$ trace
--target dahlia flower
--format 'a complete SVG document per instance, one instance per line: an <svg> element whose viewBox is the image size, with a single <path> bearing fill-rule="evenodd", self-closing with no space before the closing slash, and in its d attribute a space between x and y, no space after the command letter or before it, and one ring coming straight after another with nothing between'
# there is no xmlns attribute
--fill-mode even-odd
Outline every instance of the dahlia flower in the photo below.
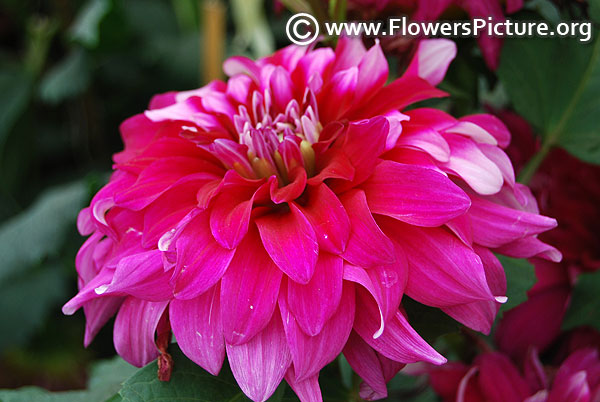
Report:
<svg viewBox="0 0 600 402"><path fill-rule="evenodd" d="M559 367L543 367L535 350L530 351L521 371L507 356L497 352L488 352L477 357L471 367L460 363L449 363L441 367L431 368L429 375L430 382L435 391L447 402L572 402L595 401L600 400L600 366L599 349L592 347L586 347L572 352Z"/></svg>
<svg viewBox="0 0 600 402"><path fill-rule="evenodd" d="M90 236L76 256L80 292L62 308L69 315L82 306L87 320L84 342L86 346L115 312L114 342L117 352L130 363L141 367L158 356L155 338L156 328L171 328L181 350L197 364L216 376L226 358L242 391L254 401L266 401L284 377L302 401L321 401L318 372L342 352L363 381L361 395L371 400L386 396L386 382L406 363L422 361L440 365L446 361L410 325L400 302L404 295L441 310L473 329L488 332L501 301L506 300L504 271L492 251L529 256L531 247L541 244L536 235L555 226L556 220L539 215L528 188L515 182L512 166L503 150L511 136L499 119L485 114L455 118L439 110L425 108L405 109L409 104L446 94L436 89L457 49L449 40L424 40L404 76L386 85L389 67L378 43L367 50L359 39L340 39L336 49L289 46L258 62L235 56L223 63L228 82L215 81L197 90L159 95L152 100L148 111L124 121L120 129L126 148L115 156L114 174L78 217L79 231Z"/></svg>

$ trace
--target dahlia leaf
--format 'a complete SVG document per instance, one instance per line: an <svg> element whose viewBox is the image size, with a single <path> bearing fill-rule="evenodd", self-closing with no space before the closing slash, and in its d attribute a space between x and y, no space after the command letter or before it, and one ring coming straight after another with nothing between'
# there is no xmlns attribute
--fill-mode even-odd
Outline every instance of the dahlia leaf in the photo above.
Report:
<svg viewBox="0 0 600 402"><path fill-rule="evenodd" d="M82 207L87 195L86 186L81 182L75 182L62 186L53 188L41 196L29 209L5 222L0 228L0 254L3 260L0 269L0 282L13 273L27 268L40 261L45 257L56 252L62 243L65 233L75 220L77 211Z"/></svg>
<svg viewBox="0 0 600 402"><path fill-rule="evenodd" d="M98 44L100 35L100 25L104 18L110 11L112 7L112 2L109 0L89 0L83 7L77 16L75 21L71 28L70 36L72 40L92 48Z"/></svg>
<svg viewBox="0 0 600 402"><path fill-rule="evenodd" d="M562 325L563 329L568 330L583 325L591 325L600 331L600 299L598 296L598 289L600 289L600 271L593 273L586 273L582 274L578 277L578 281L574 289L570 306Z"/></svg>
<svg viewBox="0 0 600 402"><path fill-rule="evenodd" d="M526 301L527 299L527 291L535 284L536 280L535 273L532 265L527 260L511 258L505 256L497 255L497 256L505 270L507 285L507 291L506 295L508 299L506 303L502 304L500 311L503 312L508 310Z"/></svg>
<svg viewBox="0 0 600 402"><path fill-rule="evenodd" d="M172 375L169 382L160 382L157 377L157 365L156 361L139 370L124 383L119 395L127 402L142 401L172 401L225 402L234 401L239 402L250 401L241 391L227 366L223 367L219 376L215 377L210 374L185 357L175 344L171 344L170 351L174 362ZM283 391L277 390L268 402L280 402L283 395Z"/></svg>
<svg viewBox="0 0 600 402"><path fill-rule="evenodd" d="M4 144L14 125L19 118L25 111L30 99L31 95L32 78L28 75L20 71L11 71L5 67L0 75L0 92L2 97L0 99L0 154L1 156Z"/></svg>
<svg viewBox="0 0 600 402"><path fill-rule="evenodd" d="M44 389L36 387L25 387L15 390L0 390L0 400L4 402L27 402L31 401L52 402L67 402L112 401L116 401L121 400L115 394L120 388L122 383L130 376L134 374L136 369L118 356L112 359L98 362L92 367L87 389L80 391L50 392Z"/></svg>
<svg viewBox="0 0 600 402"><path fill-rule="evenodd" d="M86 52L81 48L72 52L51 69L43 78L40 84L40 96L43 101L53 104L58 103L68 98L78 95L87 89L90 82L91 74L89 60Z"/></svg>
<svg viewBox="0 0 600 402"><path fill-rule="evenodd" d="M506 41L498 74L517 112L521 114L542 134L543 144L540 156L534 157L531 167L524 169L523 178L528 179L549 149L556 145L562 147L578 158L593 163L600 163L600 138L598 134L599 126L597 117L600 112L600 99L597 95L600 90L600 40L596 39L591 43L581 43L576 40L548 40L526 38Z"/></svg>

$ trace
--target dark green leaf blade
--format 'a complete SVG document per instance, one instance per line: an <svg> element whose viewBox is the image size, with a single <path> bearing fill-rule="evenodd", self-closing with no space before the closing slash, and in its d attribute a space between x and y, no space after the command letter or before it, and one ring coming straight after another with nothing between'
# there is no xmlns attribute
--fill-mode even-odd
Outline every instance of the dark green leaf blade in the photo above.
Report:
<svg viewBox="0 0 600 402"><path fill-rule="evenodd" d="M562 327L566 330L585 325L589 325L600 331L600 297L598 297L598 292L600 288L600 271L592 273L585 273L580 275L572 295L571 303L564 320Z"/></svg>

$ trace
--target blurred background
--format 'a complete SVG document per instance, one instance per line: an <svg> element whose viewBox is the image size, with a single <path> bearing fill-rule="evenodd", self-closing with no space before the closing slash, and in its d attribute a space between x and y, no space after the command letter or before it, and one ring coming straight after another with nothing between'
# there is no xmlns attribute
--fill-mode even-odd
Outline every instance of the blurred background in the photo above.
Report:
<svg viewBox="0 0 600 402"><path fill-rule="evenodd" d="M106 181L111 170L111 155L122 148L118 127L127 117L144 111L153 94L195 88L221 76L221 62L227 56L237 54L260 57L289 44L285 34L285 23L292 12L285 7L300 10L308 3L304 0L286 0L281 3L270 0L36 0L0 0L0 388L15 388L25 385L36 385L53 391L85 388L93 361L114 356L111 325L106 325L89 348L83 349L84 316L80 311L71 317L63 316L59 308L77 291L74 257L84 240L76 231L75 221L77 213ZM488 68L474 39L460 39L458 56L441 87L452 94L452 98L434 104L460 116L485 110L503 114L510 101L497 76ZM594 8L584 1L548 0L530 0L516 18L555 21L561 18L588 18L590 12L600 15L598 1ZM519 120L512 129L520 133L509 153L518 168L526 164L540 144L527 124ZM401 71L414 47L412 41L399 39L382 44L389 54L393 72ZM596 129L591 148L580 154L582 159L600 161L600 138ZM468 18L464 10L455 7L447 15L454 18ZM594 167L589 175L593 181L600 178ZM590 249L599 246L597 234L591 241ZM500 81L510 68L500 66ZM363 9L355 17L368 18ZM598 208L591 203L591 211L597 214ZM348 13L354 12L349 2ZM581 171L578 164L572 170Z"/></svg>

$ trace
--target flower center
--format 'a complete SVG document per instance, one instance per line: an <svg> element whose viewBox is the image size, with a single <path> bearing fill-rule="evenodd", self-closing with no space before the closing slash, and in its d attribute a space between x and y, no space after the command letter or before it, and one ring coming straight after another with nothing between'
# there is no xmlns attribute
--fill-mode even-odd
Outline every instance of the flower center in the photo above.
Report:
<svg viewBox="0 0 600 402"><path fill-rule="evenodd" d="M247 156L252 171L256 177L263 178L275 175L279 178L280 185L289 183L289 172L299 167L305 169L309 177L315 173L315 154L312 145L318 142L322 127L319 121L315 98L312 91L307 91L301 106L295 99L290 100L284 108L273 105L270 92L267 88L263 93L255 91L252 97L251 111L244 105L239 106L238 114L234 116L234 123L239 136L239 143L248 147Z"/></svg>

